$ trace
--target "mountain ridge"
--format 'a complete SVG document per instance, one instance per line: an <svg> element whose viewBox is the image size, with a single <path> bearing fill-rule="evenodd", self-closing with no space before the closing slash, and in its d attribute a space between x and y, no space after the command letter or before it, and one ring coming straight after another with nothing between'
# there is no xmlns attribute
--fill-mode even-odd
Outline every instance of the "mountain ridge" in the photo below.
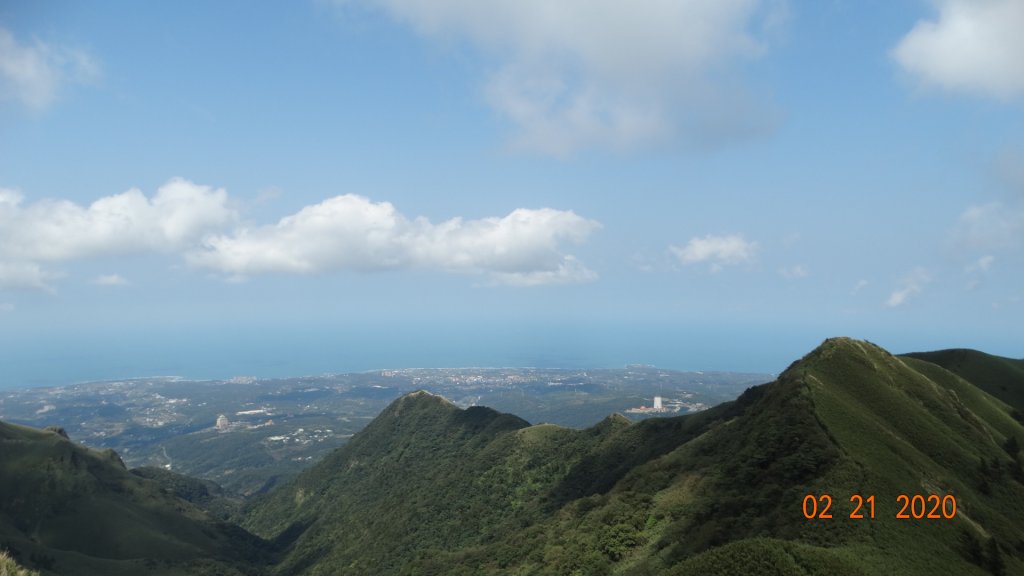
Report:
<svg viewBox="0 0 1024 576"><path fill-rule="evenodd" d="M910 573L937 573L959 564L967 574L984 572L981 561L961 549L992 540L1001 559L1014 569L1024 569L1024 528L1013 518L1024 517L1024 485L1004 474L987 495L979 487L978 454L1006 470L1020 458L999 448L1011 435L1024 433L1000 402L937 365L895 356L869 342L832 337L793 364L774 382L750 388L736 400L694 415L646 420L626 425L612 417L586 430L571 430L545 425L515 427L478 436L429 435L436 423L417 430L420 442L436 444L429 458L412 458L408 472L434 478L427 485L390 479L387 491L375 492L380 477L351 474L356 448L342 447L307 474L333 486L303 505L312 511L333 508L333 498L358 493L363 507L345 509L350 522L384 512L372 502L395 502L388 491L397 491L422 505L423 493L438 485L429 508L435 516L464 519L467 509L487 519L485 533L457 529L432 517L391 515L390 522L407 528L387 540L394 548L385 565L366 561L359 536L343 532L331 514L305 516L308 528L297 536L279 574L330 573L331 567L356 566L366 573L449 573L456 565L471 573L572 574L631 574L678 573L699 567L712 573L723 563L722 546L774 566L789 557L798 566L816 566L817 573L882 574L902 562ZM843 514L851 496L874 494L885 514L867 522L845 519L807 521L800 512L806 496L830 493ZM944 524L895 520L897 494L957 494L961 516ZM286 506L303 477L255 505L245 525L269 538L275 533L265 518L288 518ZM350 443L380 446L399 428L373 422ZM443 410L419 412L420 424L454 418L459 408L432 401ZM473 507L480 493L491 497L483 510ZM310 545L326 539L344 543L336 548ZM452 480L441 471L465 473Z"/></svg>
<svg viewBox="0 0 1024 576"><path fill-rule="evenodd" d="M993 355L971 349L958 348L927 352L910 353L903 356L927 361L942 367L968 381L1011 406L1016 412L1015 419L1024 424L1024 387L1011 385L1012 382L1020 382L1024 377L1024 359L1015 359Z"/></svg>
<svg viewBox="0 0 1024 576"><path fill-rule="evenodd" d="M971 575L1024 573L1024 475L1020 445L1024 432L1012 405L920 354L896 356L867 341L832 337L789 366L774 382L751 387L736 399L694 414L632 422L614 413L586 430L539 424L483 406L462 407L423 389L397 398L349 442L293 480L249 502L241 514L243 526L263 539L211 518L175 493L200 503L218 494L216 486L152 470L127 471L114 451L96 451L74 444L59 429L39 430L0 422L0 490L0 548L11 548L28 567L55 574L139 574L483 574L765 574L789 576L957 573ZM955 499L956 513L945 519L897 518L899 495ZM873 518L851 519L855 497L871 497ZM1012 372L998 380L1011 399L1024 385ZM1003 365L987 355L974 357L987 375ZM87 518L97 517L87 535L74 530ZM818 517L827 497L832 518Z"/></svg>

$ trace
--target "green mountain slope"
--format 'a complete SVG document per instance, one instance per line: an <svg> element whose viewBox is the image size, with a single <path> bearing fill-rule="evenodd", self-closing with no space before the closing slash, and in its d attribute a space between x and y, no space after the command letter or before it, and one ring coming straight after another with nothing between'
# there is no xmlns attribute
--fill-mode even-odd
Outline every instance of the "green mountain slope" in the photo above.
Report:
<svg viewBox="0 0 1024 576"><path fill-rule="evenodd" d="M938 365L961 377L1011 406L1018 416L1024 412L1024 360L1017 360L988 354L979 351L967 349L951 349L942 351L905 354L905 356L927 361ZM1018 417L1017 420L1024 422L1024 417Z"/></svg>
<svg viewBox="0 0 1024 576"><path fill-rule="evenodd" d="M232 525L214 522L201 510L167 492L154 482L129 473L114 451L94 451L72 442L59 430L39 430L0 422L0 547L19 559L23 564L47 574L99 575L138 574L257 574L251 566L268 562L267 544Z"/></svg>
<svg viewBox="0 0 1024 576"><path fill-rule="evenodd" d="M693 415L631 423L614 415L587 431L535 425L483 408L463 409L423 392L400 398L346 445L293 481L252 504L245 526L289 548L286 558L274 571L279 574L796 574L1024 574L1024 484L1019 447L1024 431L1004 403L938 365L912 358L898 358L869 343L840 338L829 340L789 368L775 382L750 389L736 401ZM900 496L957 500L953 519L897 519ZM874 497L874 518L850 519L854 496ZM832 519L804 517L807 496L824 507L824 494L830 495Z"/></svg>
<svg viewBox="0 0 1024 576"><path fill-rule="evenodd" d="M213 481L190 477L157 467L140 467L129 470L133 475L154 481L165 491L191 503L205 511L213 518L221 520L229 520L238 512L243 499L226 491L219 485Z"/></svg>

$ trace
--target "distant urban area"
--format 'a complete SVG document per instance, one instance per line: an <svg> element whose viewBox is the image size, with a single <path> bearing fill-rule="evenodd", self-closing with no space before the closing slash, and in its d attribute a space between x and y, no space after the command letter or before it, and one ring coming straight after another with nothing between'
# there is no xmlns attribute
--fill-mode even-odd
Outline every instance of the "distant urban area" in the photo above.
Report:
<svg viewBox="0 0 1024 576"><path fill-rule="evenodd" d="M623 369L586 370L513 368L404 369L273 379L238 377L226 380L198 381L160 377L76 384L62 387L22 389L0 392L0 419L38 427L53 426L63 428L72 440L94 447L115 449L129 467L150 466L212 480L240 495L262 492L305 468L358 432L396 397L419 388L444 396L461 407L481 405L518 415L534 423L546 422L571 427L587 427L616 412L633 419L695 412L734 398L747 387L772 380L772 375L722 372L681 372L645 366L628 366Z"/></svg>

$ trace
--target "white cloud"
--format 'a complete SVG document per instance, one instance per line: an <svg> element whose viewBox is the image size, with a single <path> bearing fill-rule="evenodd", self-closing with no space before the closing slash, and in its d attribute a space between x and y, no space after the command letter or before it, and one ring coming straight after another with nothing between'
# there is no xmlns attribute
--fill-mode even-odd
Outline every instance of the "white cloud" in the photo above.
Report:
<svg viewBox="0 0 1024 576"><path fill-rule="evenodd" d="M951 90L971 93L1003 99L1010 99L1024 95L1024 49L1024 3L1019 0L933 0L938 10L938 20L920 20L892 51L892 55L900 65L925 83Z"/></svg>
<svg viewBox="0 0 1024 576"><path fill-rule="evenodd" d="M109 274L107 275L100 275L93 279L93 283L102 286L120 286L127 285L129 281L119 274Z"/></svg>
<svg viewBox="0 0 1024 576"><path fill-rule="evenodd" d="M211 232L222 229L237 220L237 214L229 205L226 191L195 184L183 179L171 179L150 199L137 189L98 199L86 207L66 200L44 200L23 206L23 197L16 192L0 189L0 262L51 262L94 257L151 252L170 252L189 246Z"/></svg>
<svg viewBox="0 0 1024 576"><path fill-rule="evenodd" d="M493 281L512 285L530 285L587 281L596 276L571 255L562 254L562 242L581 243L599 226L597 222L583 218L570 211L518 209L504 217L466 220L457 217L435 225L424 218L408 219L387 202L375 202L360 196L349 194L335 197L305 208L273 225L239 229L229 234L209 237L202 247L187 254L192 265L234 276L246 276L264 273L314 273L341 270L375 270L405 268L422 268L455 272L488 274Z"/></svg>
<svg viewBox="0 0 1024 576"><path fill-rule="evenodd" d="M910 298L919 294L924 290L925 286L931 282L931 277L927 270L923 268L916 268L906 275L901 281L898 288L891 293L885 304L889 307L897 307L902 305Z"/></svg>
<svg viewBox="0 0 1024 576"><path fill-rule="evenodd" d="M597 274L587 268L572 255L568 255L563 258L555 270L540 270L525 272L492 272L491 277L494 283L513 286L530 287L551 284L560 284L590 282L597 279Z"/></svg>
<svg viewBox="0 0 1024 576"><path fill-rule="evenodd" d="M850 293L852 297L856 295L867 286L870 285L868 281L864 279L860 279L854 286Z"/></svg>
<svg viewBox="0 0 1024 576"><path fill-rule="evenodd" d="M729 137L724 133L760 129L765 122L756 117L742 88L727 80L733 64L759 57L766 50L762 37L787 11L783 0L635 0L631 2L607 0L335 0L340 5L362 4L378 6L430 39L465 41L497 61L483 91L492 108L517 126L516 146L560 156L593 145L619 148L672 137L681 132L699 139Z"/></svg>
<svg viewBox="0 0 1024 576"><path fill-rule="evenodd" d="M566 243L581 243L601 225L569 211L549 209L516 209L505 217L470 220L454 218L435 225L424 218L407 218L386 202L374 202L357 195L338 196L304 208L273 225L238 226L239 216L224 190L198 185L183 179L172 179L149 198L137 189L99 199L85 207L66 200L44 200L26 204L19 193L0 188L0 288L50 288L50 282L60 275L45 266L73 260L151 253L180 254L193 266L222 273L233 279L264 273L314 273L338 270L425 269L487 275L491 282L526 286L594 280L597 276L563 248ZM119 274L94 277L95 284L114 285L127 283Z"/></svg>
<svg viewBox="0 0 1024 576"><path fill-rule="evenodd" d="M0 188L0 288L33 288L50 289L50 282L59 277L60 273L47 269L43 265L79 259L156 252L171 253L192 246L204 236L234 223L238 216L229 205L226 191L194 184L184 179L171 179L150 199L136 189L99 199L86 207L67 200L44 200L26 204L22 195L14 191Z"/></svg>
<svg viewBox="0 0 1024 576"><path fill-rule="evenodd" d="M14 304L10 303L0 303L0 313L7 313L14 312L15 308Z"/></svg>
<svg viewBox="0 0 1024 576"><path fill-rule="evenodd" d="M1024 205L1019 203L1011 204L996 201L985 204L972 206L962 213L954 230L954 237L958 242L975 249L1004 249L1018 247L1024 244Z"/></svg>
<svg viewBox="0 0 1024 576"><path fill-rule="evenodd" d="M723 266L738 264L752 259L758 250L757 242L747 241L740 235L731 235L721 236L707 235L702 238L694 237L684 246L670 246L669 250L676 256L680 263L687 265L709 262L713 272L719 271Z"/></svg>
<svg viewBox="0 0 1024 576"><path fill-rule="evenodd" d="M809 276L809 270L803 265L794 265L794 266L779 268L779 274L783 277L790 280L800 279Z"/></svg>
<svg viewBox="0 0 1024 576"><path fill-rule="evenodd" d="M56 99L62 85L68 81L90 81L98 75L98 67L95 61L84 51L49 45L37 40L30 45L20 44L8 30L0 27L0 100L17 100L27 107L35 109L45 108Z"/></svg>

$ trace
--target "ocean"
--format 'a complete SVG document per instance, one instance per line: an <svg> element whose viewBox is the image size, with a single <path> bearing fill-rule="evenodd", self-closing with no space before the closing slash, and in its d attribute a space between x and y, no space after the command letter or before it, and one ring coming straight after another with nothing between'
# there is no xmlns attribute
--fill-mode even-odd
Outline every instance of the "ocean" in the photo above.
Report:
<svg viewBox="0 0 1024 576"><path fill-rule="evenodd" d="M236 331L217 330L89 334L26 338L5 338L0 341L0 389L63 385L81 382L151 376L177 376L195 380L231 378L237 376L280 377L363 371L385 368L456 367L618 368L630 364L644 364L673 369L776 373L821 341L780 346L778 339L703 329L586 329L569 326L539 328L488 326L476 328L419 327L380 329L287 329Z"/></svg>

